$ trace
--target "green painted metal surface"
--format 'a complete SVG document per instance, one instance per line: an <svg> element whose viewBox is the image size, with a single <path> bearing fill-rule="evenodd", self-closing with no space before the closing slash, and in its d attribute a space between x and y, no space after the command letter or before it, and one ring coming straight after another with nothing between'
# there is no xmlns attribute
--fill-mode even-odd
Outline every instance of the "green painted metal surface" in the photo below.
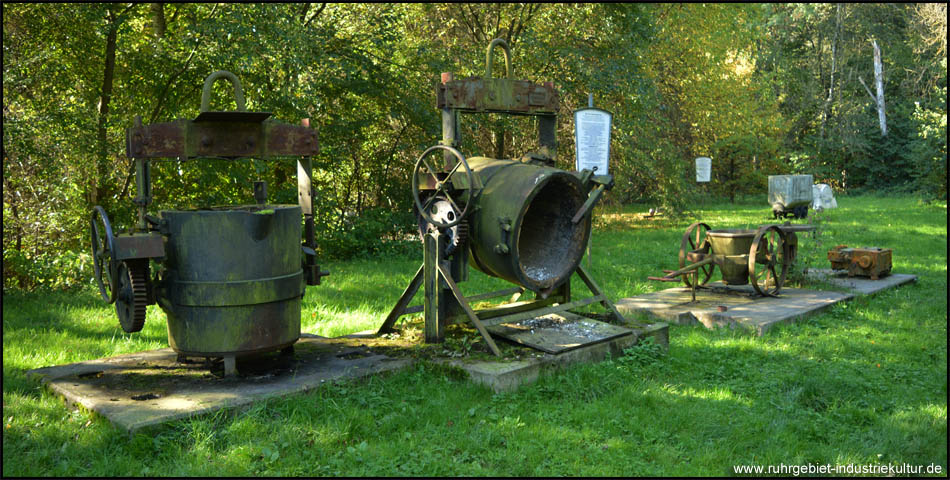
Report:
<svg viewBox="0 0 950 480"><path fill-rule="evenodd" d="M300 303L304 290L301 262L301 208L297 206L226 207L206 210L159 212L168 225L165 270L158 293L158 303L168 316L169 345L179 353L200 356L241 354L278 349L294 343L300 336Z"/></svg>
<svg viewBox="0 0 950 480"><path fill-rule="evenodd" d="M723 282L729 285L745 285L749 283L749 275L748 260L756 230L746 229L717 229L707 232L707 238L710 243L712 252L717 259L716 263L722 272Z"/></svg>
<svg viewBox="0 0 950 480"><path fill-rule="evenodd" d="M570 221L587 199L587 189L576 175L559 169L514 161L477 157L468 158L469 164L484 186L474 200L474 210L469 219L472 240L471 249L475 267L484 273L504 279L534 291L548 290L558 286L572 274L583 255L591 231L591 219L589 215L576 223Z"/></svg>
<svg viewBox="0 0 950 480"><path fill-rule="evenodd" d="M738 255L747 254L751 251L752 242L757 230L745 229L715 229L708 232L707 237L711 245L713 254L724 255Z"/></svg>

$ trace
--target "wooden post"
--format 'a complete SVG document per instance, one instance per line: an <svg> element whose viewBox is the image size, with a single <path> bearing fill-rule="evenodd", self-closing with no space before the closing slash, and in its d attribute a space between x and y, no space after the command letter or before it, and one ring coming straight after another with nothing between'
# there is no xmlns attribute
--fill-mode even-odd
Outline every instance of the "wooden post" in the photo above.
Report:
<svg viewBox="0 0 950 480"><path fill-rule="evenodd" d="M424 236L424 243L423 283L425 296L424 303L424 338L426 343L440 343L444 341L445 325L445 298L439 273L439 267L441 260L441 243L443 243L442 235L438 232L430 232Z"/></svg>

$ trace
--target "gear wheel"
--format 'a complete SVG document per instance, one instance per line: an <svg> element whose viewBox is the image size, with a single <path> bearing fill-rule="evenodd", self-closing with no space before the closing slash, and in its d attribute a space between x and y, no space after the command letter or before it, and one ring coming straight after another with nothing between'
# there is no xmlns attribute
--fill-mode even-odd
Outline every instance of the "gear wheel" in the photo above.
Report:
<svg viewBox="0 0 950 480"><path fill-rule="evenodd" d="M461 221L450 227L440 228L427 222L423 216L419 214L418 219L418 223L420 239L431 229L438 229L449 238L443 255L448 256L455 252L457 248L467 240L469 232L469 226L466 220ZM433 219L438 222L450 222L456 220L458 214L452 204L446 200L440 198L432 203L430 209L430 213Z"/></svg>
<svg viewBox="0 0 950 480"><path fill-rule="evenodd" d="M116 301L116 311L119 318L120 325L125 333L132 333L140 331L144 325L146 315L147 299L148 265L147 260L141 261L125 261L120 263L118 267L118 279Z"/></svg>
<svg viewBox="0 0 950 480"><path fill-rule="evenodd" d="M464 246L468 239L469 235L469 226L468 221L464 220L456 226L455 234L451 239L449 245L447 246L445 254L448 256L455 252L459 247Z"/></svg>

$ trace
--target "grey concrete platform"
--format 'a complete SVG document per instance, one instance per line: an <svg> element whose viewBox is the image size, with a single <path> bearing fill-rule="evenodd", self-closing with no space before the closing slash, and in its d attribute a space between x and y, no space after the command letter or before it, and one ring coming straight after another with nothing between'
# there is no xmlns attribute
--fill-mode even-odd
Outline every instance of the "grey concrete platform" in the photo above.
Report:
<svg viewBox="0 0 950 480"><path fill-rule="evenodd" d="M303 333L292 356L281 356L275 353L237 359L237 377L223 377L223 366L219 363L210 365L201 359L192 359L180 364L175 351L167 348L57 366L39 368L26 372L29 377L37 378L55 393L63 396L69 404L78 405L104 416L119 428L131 433L178 419L209 413L220 409L248 406L257 401L308 391L334 380L352 379L403 368L413 363L410 357L393 358L378 352L396 348L412 348L404 344L389 344L368 331L333 339ZM497 391L511 390L534 381L544 372L569 364L602 361L607 354L620 355L623 349L649 336L667 349L669 344L668 325L660 323L654 325L634 327L632 334L581 347L555 355L542 353L523 347L517 347L525 353L517 359L473 360L438 358L434 361L456 365L469 373L471 380L487 385Z"/></svg>
<svg viewBox="0 0 950 480"><path fill-rule="evenodd" d="M700 323L709 328L721 327L746 328L761 336L773 326L780 323L791 322L829 307L835 303L853 298L853 294L790 288L782 288L779 297L752 297L752 285L736 286L727 286L720 282L711 282L706 289L697 289L696 302L692 302L690 288L678 287L623 299L615 303L622 314L645 313L674 324L685 324Z"/></svg>
<svg viewBox="0 0 950 480"><path fill-rule="evenodd" d="M652 337L654 341L665 349L669 348L669 324L660 322L649 325L627 325L634 330L632 334L617 337L554 354L531 351L522 358L510 360L439 359L435 361L460 368L468 373L471 381L488 386L496 392L512 391L523 385L535 382L541 375L553 372L571 364L600 362L608 356L621 356L624 349L636 344L648 337Z"/></svg>
<svg viewBox="0 0 950 480"><path fill-rule="evenodd" d="M882 277L877 280L872 280L867 277L848 277L846 272L842 271L834 271L830 269L809 269L806 275L811 278L829 283L849 290L855 293L867 295L876 293L886 289L917 281L917 276L909 274L892 274Z"/></svg>
<svg viewBox="0 0 950 480"><path fill-rule="evenodd" d="M223 367L209 369L205 363L196 359L193 363L178 363L175 352L168 348L58 366L46 367L28 371L26 375L37 377L53 391L65 397L67 401L103 415L119 428L131 432L173 420L211 412L222 408L244 406L263 399L307 391L335 379L351 379L405 367L413 360L405 358L396 359L375 353L352 339L332 339L304 334L296 344L294 357L280 357L276 353L249 359L238 358L238 376L228 378L220 376Z"/></svg>

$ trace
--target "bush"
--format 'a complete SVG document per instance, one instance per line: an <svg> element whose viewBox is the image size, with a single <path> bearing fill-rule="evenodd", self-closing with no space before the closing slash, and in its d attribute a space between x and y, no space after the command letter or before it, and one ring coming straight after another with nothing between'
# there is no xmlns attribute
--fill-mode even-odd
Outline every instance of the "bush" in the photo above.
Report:
<svg viewBox="0 0 950 480"><path fill-rule="evenodd" d="M407 255L416 250L418 242L413 236L417 227L413 214L394 212L377 207L364 210L359 214L346 215L338 228L325 225L323 235L318 234L317 242L322 253L332 258L343 259L384 255Z"/></svg>
<svg viewBox="0 0 950 480"><path fill-rule="evenodd" d="M41 287L63 290L79 287L89 282L93 275L93 267L92 256L87 252L63 251L55 254L43 253L36 256L31 256L15 249L4 249L3 268L3 288L17 288L25 290L34 290Z"/></svg>
<svg viewBox="0 0 950 480"><path fill-rule="evenodd" d="M909 143L908 154L910 160L914 167L914 183L918 190L929 199L947 199L947 119L945 107L941 113L939 106L933 109L924 109L918 102L912 116L913 120L916 124L917 134ZM943 98L946 99L946 89L943 88Z"/></svg>

